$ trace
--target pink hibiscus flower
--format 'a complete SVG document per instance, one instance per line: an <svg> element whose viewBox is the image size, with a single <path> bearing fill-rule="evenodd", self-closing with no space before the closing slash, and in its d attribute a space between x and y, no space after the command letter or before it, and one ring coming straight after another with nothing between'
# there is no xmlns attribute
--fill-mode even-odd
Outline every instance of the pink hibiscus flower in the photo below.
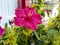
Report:
<svg viewBox="0 0 60 45"><path fill-rule="evenodd" d="M0 28L0 36L3 36L5 34L5 30L1 27Z"/></svg>
<svg viewBox="0 0 60 45"><path fill-rule="evenodd" d="M37 25L42 23L42 17L38 14L34 8L25 7L24 9L16 9L15 11L16 17L14 17L14 21L15 25L19 26L23 26L32 30L36 30L38 26Z"/></svg>

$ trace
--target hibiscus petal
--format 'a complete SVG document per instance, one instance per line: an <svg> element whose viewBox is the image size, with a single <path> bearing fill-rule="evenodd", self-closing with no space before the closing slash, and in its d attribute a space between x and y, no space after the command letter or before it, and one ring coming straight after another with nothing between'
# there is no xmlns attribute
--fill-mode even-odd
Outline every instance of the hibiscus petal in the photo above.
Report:
<svg viewBox="0 0 60 45"><path fill-rule="evenodd" d="M25 21L25 27L31 29L32 30L36 30L37 29L37 25L36 24L33 20L28 20L30 21Z"/></svg>
<svg viewBox="0 0 60 45"><path fill-rule="evenodd" d="M33 8L31 8L31 10L32 14L36 14L36 10Z"/></svg>
<svg viewBox="0 0 60 45"><path fill-rule="evenodd" d="M26 7L24 8L25 14L29 14L30 10L30 8L28 7Z"/></svg>
<svg viewBox="0 0 60 45"><path fill-rule="evenodd" d="M16 9L15 12L16 16L21 17L26 17L26 16L23 9Z"/></svg>
<svg viewBox="0 0 60 45"><path fill-rule="evenodd" d="M24 24L24 18L14 17L14 21L15 25L20 26L24 26L25 22Z"/></svg>
<svg viewBox="0 0 60 45"><path fill-rule="evenodd" d="M37 26L35 22L31 22L30 25L31 23L31 28L33 31L37 29Z"/></svg>
<svg viewBox="0 0 60 45"><path fill-rule="evenodd" d="M24 10L25 10L25 14L27 14L27 16L32 16L29 14L33 14L32 15L36 13L36 10L33 8L26 7Z"/></svg>
<svg viewBox="0 0 60 45"><path fill-rule="evenodd" d="M31 19L32 19L36 22L34 23L41 24L42 22L42 17L38 14L33 14L35 15L32 15Z"/></svg>

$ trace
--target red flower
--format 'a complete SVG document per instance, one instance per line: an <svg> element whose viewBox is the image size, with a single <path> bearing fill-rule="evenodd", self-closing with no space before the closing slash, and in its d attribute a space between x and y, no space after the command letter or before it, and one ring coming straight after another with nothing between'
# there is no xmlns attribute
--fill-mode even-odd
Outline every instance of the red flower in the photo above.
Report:
<svg viewBox="0 0 60 45"><path fill-rule="evenodd" d="M35 30L37 29L37 25L42 23L42 18L37 12L36 14L36 10L33 8L26 7L23 9L16 9L15 13L16 15L16 17L14 17L14 21L15 25L19 26L23 26L30 29Z"/></svg>
<svg viewBox="0 0 60 45"><path fill-rule="evenodd" d="M1 27L0 28L0 36L3 36L5 34L5 30Z"/></svg>

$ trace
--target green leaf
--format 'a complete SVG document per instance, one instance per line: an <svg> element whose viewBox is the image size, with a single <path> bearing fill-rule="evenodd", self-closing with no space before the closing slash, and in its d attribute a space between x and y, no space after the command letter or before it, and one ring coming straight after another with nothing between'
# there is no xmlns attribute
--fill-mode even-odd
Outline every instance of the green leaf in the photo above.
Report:
<svg viewBox="0 0 60 45"><path fill-rule="evenodd" d="M9 24L5 23L5 29L9 26L7 25Z"/></svg>
<svg viewBox="0 0 60 45"><path fill-rule="evenodd" d="M46 26L42 24L41 23L38 27L38 30L37 28L36 32L39 36L42 29L43 31L43 28Z"/></svg>
<svg viewBox="0 0 60 45"><path fill-rule="evenodd" d="M41 30L46 26L42 24L41 24L39 25L37 30Z"/></svg>
<svg viewBox="0 0 60 45"><path fill-rule="evenodd" d="M50 40L52 40L52 41L57 39L59 35L57 30L53 29L49 29L51 30L48 30L47 34L47 38Z"/></svg>

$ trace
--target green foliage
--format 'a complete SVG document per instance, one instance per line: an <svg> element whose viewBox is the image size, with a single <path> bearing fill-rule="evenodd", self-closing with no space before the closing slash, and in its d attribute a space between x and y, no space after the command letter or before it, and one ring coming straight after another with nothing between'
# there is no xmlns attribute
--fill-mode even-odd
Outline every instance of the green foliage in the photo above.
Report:
<svg viewBox="0 0 60 45"><path fill-rule="evenodd" d="M17 42L17 35L14 29L10 28L6 28L6 33L3 38L2 41L4 45L17 45L16 40Z"/></svg>
<svg viewBox="0 0 60 45"><path fill-rule="evenodd" d="M53 28L59 31L60 29L60 16L59 18L60 14L58 14L58 16L49 20L48 27L49 28Z"/></svg>
<svg viewBox="0 0 60 45"><path fill-rule="evenodd" d="M32 7L34 7L39 14L43 17L45 16L45 14L43 10L45 5L44 2L44 0L38 0L38 3L33 5L32 3Z"/></svg>
<svg viewBox="0 0 60 45"><path fill-rule="evenodd" d="M33 36L34 40L32 41L34 41L36 45L60 45L60 13L56 16L58 17L50 18L48 22L48 26L47 27L42 25L39 25L39 27L35 32ZM60 8L59 7L59 9L60 9Z"/></svg>
<svg viewBox="0 0 60 45"><path fill-rule="evenodd" d="M18 45L26 45L24 44L29 45L29 42L31 41L28 41L32 32L30 29L22 27L16 27L15 25L14 29L15 28L17 35L18 33L18 37L17 41Z"/></svg>
<svg viewBox="0 0 60 45"><path fill-rule="evenodd" d="M51 43L51 45L60 45L60 13L56 16L58 17L56 17L49 19L48 25L47 38Z"/></svg>
<svg viewBox="0 0 60 45"><path fill-rule="evenodd" d="M57 39L59 35L58 36L58 31L53 29L49 29L51 30L48 30L47 34L47 38L52 41L53 40Z"/></svg>

